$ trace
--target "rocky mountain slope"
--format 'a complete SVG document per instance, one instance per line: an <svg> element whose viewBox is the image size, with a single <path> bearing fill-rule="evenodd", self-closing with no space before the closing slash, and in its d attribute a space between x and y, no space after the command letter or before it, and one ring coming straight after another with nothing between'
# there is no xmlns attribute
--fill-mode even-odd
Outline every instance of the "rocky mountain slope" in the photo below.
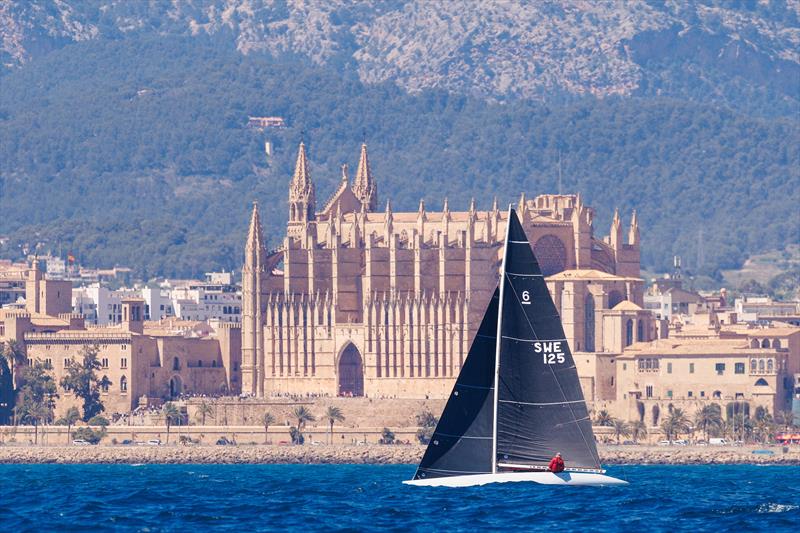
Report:
<svg viewBox="0 0 800 533"><path fill-rule="evenodd" d="M368 0L356 3L343 0L180 0L147 2L63 0L7 0L0 4L0 58L7 69L16 68L47 52L73 42L97 39L120 39L144 33L182 35L213 34L232 41L241 53L297 54L318 63L354 67L364 83L393 82L411 91L435 88L496 98L519 96L545 100L581 95L663 95L688 97L736 106L777 100L792 109L798 102L797 81L800 77L800 0L695 0L656 2L641 0L587 0L520 2L500 0L394 1Z"/></svg>

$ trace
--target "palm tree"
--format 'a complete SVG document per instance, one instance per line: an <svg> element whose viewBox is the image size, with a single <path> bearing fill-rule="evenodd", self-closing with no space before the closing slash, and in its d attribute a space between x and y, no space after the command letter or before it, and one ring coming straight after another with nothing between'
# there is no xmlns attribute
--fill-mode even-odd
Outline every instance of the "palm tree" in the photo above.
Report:
<svg viewBox="0 0 800 533"><path fill-rule="evenodd" d="M340 408L333 406L329 406L326 411L325 416L329 423L330 428L329 435L329 440L331 445L333 443L333 439L332 435L334 423L337 422L341 422L345 420L345 418Z"/></svg>
<svg viewBox="0 0 800 533"><path fill-rule="evenodd" d="M204 427L206 423L206 417L213 415L213 410L211 405L207 401L203 400L198 407L197 413L201 418L201 423Z"/></svg>
<svg viewBox="0 0 800 533"><path fill-rule="evenodd" d="M666 440L672 442L673 438L676 433L676 428L674 420L670 416L662 421L661 426L660 426Z"/></svg>
<svg viewBox="0 0 800 533"><path fill-rule="evenodd" d="M694 423L696 427L702 429L706 441L708 440L710 430L719 430L723 424L720 405L714 403L702 407L702 408L695 413Z"/></svg>
<svg viewBox="0 0 800 533"><path fill-rule="evenodd" d="M646 425L643 421L639 420L634 422L630 425L630 435L635 443L638 443L639 439L647 435L647 429Z"/></svg>
<svg viewBox="0 0 800 533"><path fill-rule="evenodd" d="M173 402L167 402L163 408L163 413L165 418L166 430L167 434L166 439L166 443L169 443L170 428L173 423L179 423L181 418L180 412Z"/></svg>
<svg viewBox="0 0 800 533"><path fill-rule="evenodd" d="M601 410L598 414L596 418L596 425L601 426L613 426L613 419L609 413L605 410Z"/></svg>
<svg viewBox="0 0 800 533"><path fill-rule="evenodd" d="M691 426L690 425L689 420L683 410L679 408L675 408L669 416L668 419L671 423L674 430L675 435L678 436L682 433L686 433L689 432Z"/></svg>
<svg viewBox="0 0 800 533"><path fill-rule="evenodd" d="M293 414L297 421L296 431L298 436L297 441L302 443L302 432L307 422L315 421L316 419L314 415L304 406L298 406L293 410Z"/></svg>
<svg viewBox="0 0 800 533"><path fill-rule="evenodd" d="M78 408L73 406L69 408L64 417L64 421L68 427L68 443L72 443L71 432L71 428L81 417Z"/></svg>
<svg viewBox="0 0 800 533"><path fill-rule="evenodd" d="M277 419L269 412L263 413L263 415L261 420L265 430L265 439L264 444L269 444L268 437L268 432L269 426L275 423Z"/></svg>
<svg viewBox="0 0 800 533"><path fill-rule="evenodd" d="M630 434L629 427L628 423L620 419L614 418L612 422L616 439L616 443L619 444L621 436L627 436Z"/></svg>

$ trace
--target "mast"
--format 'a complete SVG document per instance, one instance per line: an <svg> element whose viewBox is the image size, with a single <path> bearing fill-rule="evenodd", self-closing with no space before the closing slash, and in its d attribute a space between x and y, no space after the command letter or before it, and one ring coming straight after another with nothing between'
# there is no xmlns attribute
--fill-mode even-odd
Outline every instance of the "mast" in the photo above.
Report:
<svg viewBox="0 0 800 533"><path fill-rule="evenodd" d="M493 408L493 431L492 454L492 472L497 473L497 444L499 389L500 355L500 351L502 339L502 324L506 262L508 247L509 232L511 219L511 204L509 204L506 228L506 233L504 241L503 254L500 271L498 312L495 355L495 368L493 390L494 395Z"/></svg>

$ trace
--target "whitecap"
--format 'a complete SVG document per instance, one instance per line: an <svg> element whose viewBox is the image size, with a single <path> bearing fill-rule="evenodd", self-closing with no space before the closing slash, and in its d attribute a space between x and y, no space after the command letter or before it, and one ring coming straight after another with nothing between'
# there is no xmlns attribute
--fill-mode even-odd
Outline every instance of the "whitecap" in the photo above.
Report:
<svg viewBox="0 0 800 533"><path fill-rule="evenodd" d="M759 513L778 513L792 511L800 508L800 506L796 505L785 504L771 503L760 504L756 511Z"/></svg>

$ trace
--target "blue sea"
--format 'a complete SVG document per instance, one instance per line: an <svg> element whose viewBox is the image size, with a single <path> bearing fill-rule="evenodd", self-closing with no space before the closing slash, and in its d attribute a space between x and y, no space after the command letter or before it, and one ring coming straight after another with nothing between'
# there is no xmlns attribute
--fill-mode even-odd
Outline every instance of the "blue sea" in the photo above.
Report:
<svg viewBox="0 0 800 533"><path fill-rule="evenodd" d="M800 531L800 467L758 466L629 466L612 468L608 473L628 480L631 485L619 487L552 487L521 483L457 489L411 487L400 484L414 473L413 466L317 465L1 465L0 528L4 531L237 531L441 531L512 530L533 531L728 531L735 530Z"/></svg>

